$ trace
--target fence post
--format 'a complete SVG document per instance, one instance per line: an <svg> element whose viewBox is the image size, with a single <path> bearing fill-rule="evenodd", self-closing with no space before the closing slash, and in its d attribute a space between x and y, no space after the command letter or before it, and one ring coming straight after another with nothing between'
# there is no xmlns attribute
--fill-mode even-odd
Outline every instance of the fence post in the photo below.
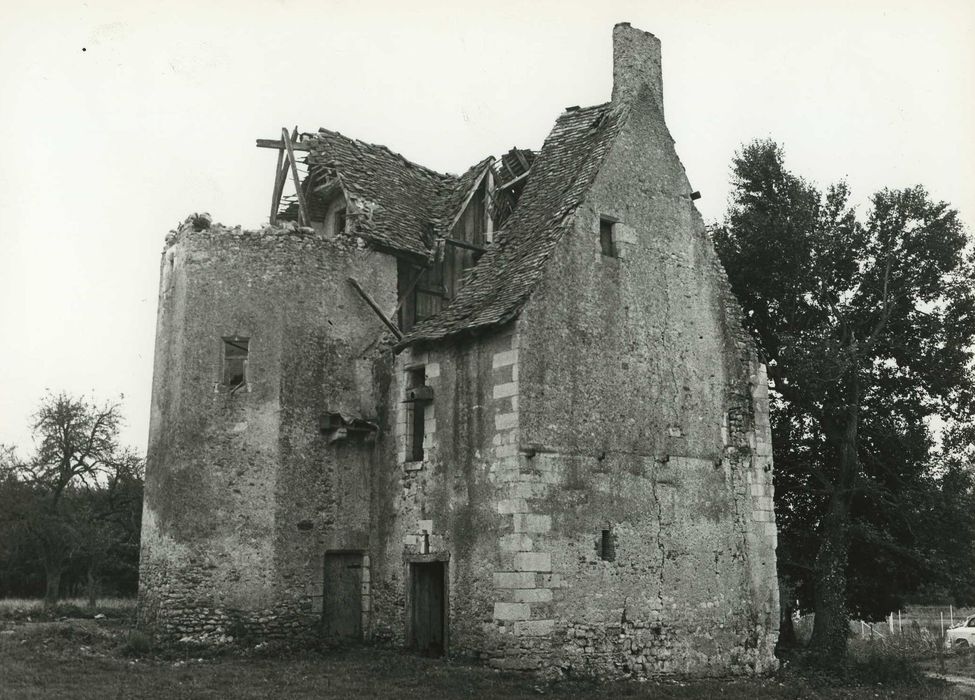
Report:
<svg viewBox="0 0 975 700"><path fill-rule="evenodd" d="M898 610L898 633L902 635L903 633L902 627L902 623L901 610Z"/></svg>
<svg viewBox="0 0 975 700"><path fill-rule="evenodd" d="M950 623L952 627L954 626L953 619L953 608L951 604L949 605Z"/></svg>

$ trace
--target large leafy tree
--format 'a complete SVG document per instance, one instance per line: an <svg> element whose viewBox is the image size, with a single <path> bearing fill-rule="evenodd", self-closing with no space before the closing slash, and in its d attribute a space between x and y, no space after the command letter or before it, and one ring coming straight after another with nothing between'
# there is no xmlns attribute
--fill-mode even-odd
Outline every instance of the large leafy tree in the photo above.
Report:
<svg viewBox="0 0 975 700"><path fill-rule="evenodd" d="M756 141L744 147L733 160L734 190L725 222L713 230L715 245L767 364L773 391L773 433L777 465L777 510L783 534L780 556L786 585L811 601L816 612L812 646L830 657L845 652L850 602L870 600L878 607L897 590L918 583L907 579L920 560L909 505L928 477L930 439L924 418L957 413L967 404L972 340L975 335L975 271L966 251L967 238L955 210L931 199L922 187L877 192L865 217L858 218L845 183L833 185L823 192L786 169L782 149L772 141ZM875 573L848 581L851 546L859 562L869 561Z"/></svg>
<svg viewBox="0 0 975 700"><path fill-rule="evenodd" d="M23 542L36 556L43 568L46 583L45 604L55 604L59 598L62 576L73 562L83 561L89 578L89 596L93 595L99 572L114 551L138 536L137 525L133 533L133 521L141 510L141 460L119 446L118 431L122 421L119 406L113 403L99 405L91 400L61 393L44 398L34 417L33 430L37 449L25 459L20 459L8 447L0 457L0 500L6 502L2 521L8 542Z"/></svg>

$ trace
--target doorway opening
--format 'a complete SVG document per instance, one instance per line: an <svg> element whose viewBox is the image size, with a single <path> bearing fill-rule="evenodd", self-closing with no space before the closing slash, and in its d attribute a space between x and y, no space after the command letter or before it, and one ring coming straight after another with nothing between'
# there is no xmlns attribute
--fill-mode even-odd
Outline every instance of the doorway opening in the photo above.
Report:
<svg viewBox="0 0 975 700"><path fill-rule="evenodd" d="M447 654L447 601L447 572L447 561L426 561L424 562L411 562L409 566L410 572L409 585L410 601L408 639L408 645L422 654L432 656L442 656Z"/></svg>
<svg viewBox="0 0 975 700"><path fill-rule="evenodd" d="M324 556L323 631L325 638L340 640L362 640L362 586L363 554L359 552L328 552Z"/></svg>

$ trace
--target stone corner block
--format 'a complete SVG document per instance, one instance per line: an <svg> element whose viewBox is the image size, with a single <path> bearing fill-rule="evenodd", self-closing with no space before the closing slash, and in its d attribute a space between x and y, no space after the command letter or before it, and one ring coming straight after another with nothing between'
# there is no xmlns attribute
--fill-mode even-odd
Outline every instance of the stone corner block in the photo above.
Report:
<svg viewBox="0 0 975 700"><path fill-rule="evenodd" d="M542 533L551 531L551 517L547 515L529 514L514 514L514 531L517 533Z"/></svg>
<svg viewBox="0 0 975 700"><path fill-rule="evenodd" d="M518 621L524 621L530 619L530 606L525 603L515 603L495 602L494 607L493 619L497 620Z"/></svg>
<svg viewBox="0 0 975 700"><path fill-rule="evenodd" d="M494 575L494 587L497 589L527 589L535 587L535 572L496 572Z"/></svg>
<svg viewBox="0 0 975 700"><path fill-rule="evenodd" d="M515 553L514 560L514 569L518 571L551 572L552 568L551 563L551 554L547 553L523 552Z"/></svg>

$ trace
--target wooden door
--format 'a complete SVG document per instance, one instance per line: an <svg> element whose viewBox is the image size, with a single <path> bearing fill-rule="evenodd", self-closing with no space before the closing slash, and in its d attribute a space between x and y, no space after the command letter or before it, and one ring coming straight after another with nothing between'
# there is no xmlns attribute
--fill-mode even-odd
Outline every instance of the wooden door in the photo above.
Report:
<svg viewBox="0 0 975 700"><path fill-rule="evenodd" d="M362 611L361 607L362 567L362 555L358 553L328 553L325 555L323 613L324 633L327 638L362 640Z"/></svg>
<svg viewBox="0 0 975 700"><path fill-rule="evenodd" d="M412 563L411 568L411 646L426 655L439 656L446 652L446 625L445 562L430 562L428 563Z"/></svg>

